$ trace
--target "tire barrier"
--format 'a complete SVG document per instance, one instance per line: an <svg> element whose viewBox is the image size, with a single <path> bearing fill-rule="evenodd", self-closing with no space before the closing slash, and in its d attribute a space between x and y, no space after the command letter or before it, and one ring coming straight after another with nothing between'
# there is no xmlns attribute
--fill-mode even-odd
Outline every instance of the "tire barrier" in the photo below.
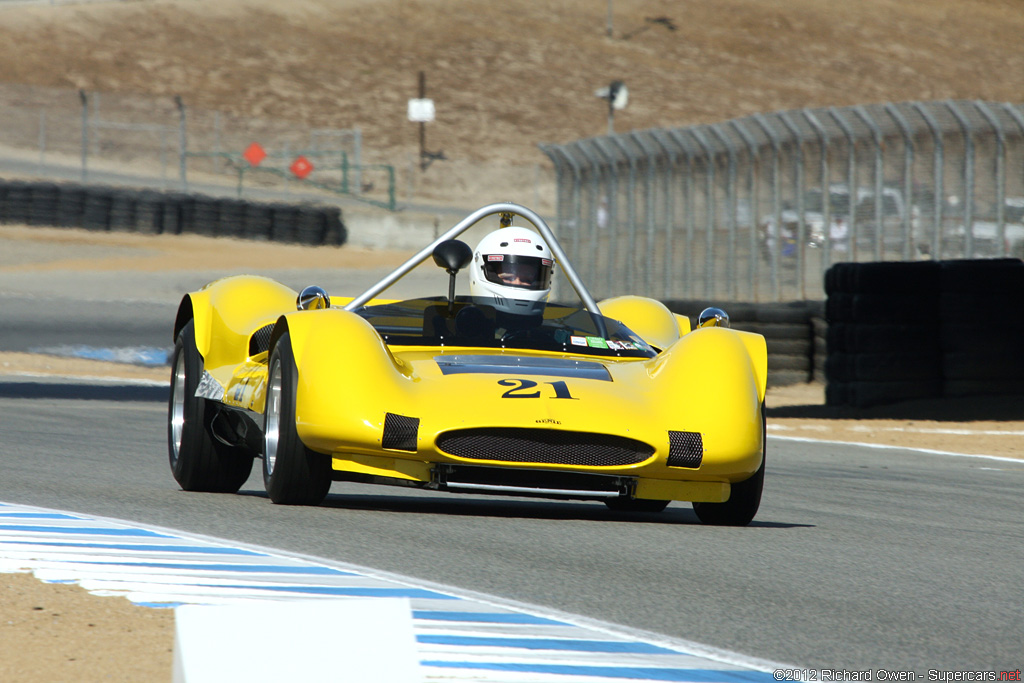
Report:
<svg viewBox="0 0 1024 683"><path fill-rule="evenodd" d="M126 231L147 234L195 234L218 237L230 237L287 242L309 245L343 245L347 240L347 230L342 220L340 208L335 206L258 202L196 194L170 193L65 183L13 181L0 180L0 223L75 228L97 231Z"/></svg>
<svg viewBox="0 0 1024 683"><path fill-rule="evenodd" d="M825 346L824 306L822 302L812 301L782 303L725 303L720 306L730 315L731 328L762 334L766 339L768 358L768 387L805 383L823 377L824 358L818 350ZM664 304L672 311L690 318L691 325L695 325L699 313L710 304L702 301L668 300Z"/></svg>
<svg viewBox="0 0 1024 683"><path fill-rule="evenodd" d="M1024 313L1018 303L1024 299L1024 262L1016 259L966 260L836 264L826 272L826 349L825 372L827 405L862 407L916 399L978 395L1024 393Z"/></svg>

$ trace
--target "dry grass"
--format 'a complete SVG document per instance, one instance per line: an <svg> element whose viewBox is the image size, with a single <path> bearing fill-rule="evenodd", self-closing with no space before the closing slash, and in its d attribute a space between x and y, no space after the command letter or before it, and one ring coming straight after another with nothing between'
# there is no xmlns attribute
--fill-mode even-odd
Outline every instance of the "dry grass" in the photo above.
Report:
<svg viewBox="0 0 1024 683"><path fill-rule="evenodd" d="M0 9L0 71L9 82L158 95L181 94L187 103L242 115L291 119L311 125L363 129L367 160L401 165L419 150L415 126L406 120L406 100L416 95L418 70L427 72L428 95L437 102L438 120L429 126L428 147L444 150L450 159L498 159L514 163L541 163L537 142L565 142L606 132L606 112L592 92L615 77L628 83L632 102L617 118L618 130L686 125L781 109L874 102L955 98L1021 101L1024 82L1024 6L1021 0L786 0L614 0L615 38L605 36L607 3L602 0L302 0L280 4L266 0L139 0L135 2ZM668 17L676 31L646 19Z"/></svg>

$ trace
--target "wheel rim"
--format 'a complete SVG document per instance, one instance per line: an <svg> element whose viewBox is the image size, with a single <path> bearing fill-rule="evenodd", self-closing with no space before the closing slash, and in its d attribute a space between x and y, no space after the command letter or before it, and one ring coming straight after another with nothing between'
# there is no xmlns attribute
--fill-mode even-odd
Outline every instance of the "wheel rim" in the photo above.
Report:
<svg viewBox="0 0 1024 683"><path fill-rule="evenodd" d="M186 382L184 352L179 352L176 357L171 389L172 393L170 415L171 453L172 465L177 463L181 449L183 429L185 420L185 386Z"/></svg>
<svg viewBox="0 0 1024 683"><path fill-rule="evenodd" d="M280 361L272 365L269 376L266 400L264 444L264 467L267 474L272 475L276 462L280 428L280 409L282 378Z"/></svg>

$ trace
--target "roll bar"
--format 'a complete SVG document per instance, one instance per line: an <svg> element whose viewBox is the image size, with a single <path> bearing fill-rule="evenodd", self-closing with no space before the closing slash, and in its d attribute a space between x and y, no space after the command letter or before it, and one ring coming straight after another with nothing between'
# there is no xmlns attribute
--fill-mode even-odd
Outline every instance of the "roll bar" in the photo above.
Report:
<svg viewBox="0 0 1024 683"><path fill-rule="evenodd" d="M488 216L500 214L516 214L532 224L547 242L558 264L562 269L587 311L595 316L595 322L602 334L606 336L605 324L597 304L573 267L550 227L537 213L519 204L506 202L491 204L478 209L459 222L388 275L344 306L345 310L352 311L362 306L398 281L432 255L434 248L443 241L457 237Z"/></svg>

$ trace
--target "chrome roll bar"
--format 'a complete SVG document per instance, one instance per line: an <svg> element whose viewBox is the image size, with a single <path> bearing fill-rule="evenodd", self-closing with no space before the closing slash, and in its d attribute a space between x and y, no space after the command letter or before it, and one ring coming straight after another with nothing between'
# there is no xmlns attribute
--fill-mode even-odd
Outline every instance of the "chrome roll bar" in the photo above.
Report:
<svg viewBox="0 0 1024 683"><path fill-rule="evenodd" d="M547 242L558 264L561 268L587 311L594 315L601 333L605 334L604 320L600 317L600 310L592 296L573 267L550 227L536 212L518 204L505 202L487 205L473 212L416 254L388 275L344 306L345 310L352 311L362 306L398 281L432 255L434 248L443 241L457 237L486 217L499 214L516 214L532 224Z"/></svg>

